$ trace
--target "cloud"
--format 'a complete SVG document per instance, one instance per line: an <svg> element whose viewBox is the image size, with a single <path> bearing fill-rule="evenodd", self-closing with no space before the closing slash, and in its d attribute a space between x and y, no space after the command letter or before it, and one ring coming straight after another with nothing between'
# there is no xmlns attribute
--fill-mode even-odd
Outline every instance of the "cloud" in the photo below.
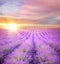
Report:
<svg viewBox="0 0 60 64"><path fill-rule="evenodd" d="M60 0L28 0L28 4L35 5L39 7L41 6L46 8L47 9L56 10L60 10Z"/></svg>
<svg viewBox="0 0 60 64"><path fill-rule="evenodd" d="M60 19L58 20L59 17L54 17L57 15L58 16L59 15L60 16L59 13L60 15L60 0L48 0L50 1L46 0L6 0L6 2L5 2L1 5L0 6L0 17L2 15L6 16L10 16L19 17L20 19L24 19L28 20L26 19L31 20L33 21L31 22L36 21L38 23L44 23L42 24L47 23L54 24L55 23L59 23L60 21L59 22ZM1 0L1 2L2 2L2 1Z"/></svg>
<svg viewBox="0 0 60 64"><path fill-rule="evenodd" d="M2 5L0 7L0 13L3 15L10 15L17 16L19 14L19 10L22 4L18 2L20 1L16 0L18 1L12 0L6 0L6 2Z"/></svg>
<svg viewBox="0 0 60 64"><path fill-rule="evenodd" d="M37 20L42 18L46 16L46 15L41 14L39 11L39 7L35 6L27 5L26 4L22 6L21 7L21 8L13 4L9 4L7 3L3 5L2 5L0 9L2 10L0 10L3 15L8 15L17 16L21 18L26 19Z"/></svg>

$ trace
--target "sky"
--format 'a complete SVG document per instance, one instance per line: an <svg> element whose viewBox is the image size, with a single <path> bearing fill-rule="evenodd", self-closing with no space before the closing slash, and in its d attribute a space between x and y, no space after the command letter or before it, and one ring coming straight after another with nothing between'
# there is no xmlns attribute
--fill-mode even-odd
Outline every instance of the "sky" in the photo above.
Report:
<svg viewBox="0 0 60 64"><path fill-rule="evenodd" d="M52 24L60 24L60 0L0 0L0 16L10 16L19 17L20 19L31 20L32 22L36 21L34 22L40 23L47 24L45 23Z"/></svg>

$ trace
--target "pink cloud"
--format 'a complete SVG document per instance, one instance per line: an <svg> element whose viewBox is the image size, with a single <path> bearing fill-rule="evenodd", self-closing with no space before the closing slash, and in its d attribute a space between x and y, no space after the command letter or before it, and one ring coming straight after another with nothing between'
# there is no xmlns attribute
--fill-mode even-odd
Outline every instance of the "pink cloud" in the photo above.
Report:
<svg viewBox="0 0 60 64"><path fill-rule="evenodd" d="M28 0L28 4L33 5L35 5L39 7L41 6L45 8L45 9L49 9L53 11L54 10L60 10L60 0Z"/></svg>
<svg viewBox="0 0 60 64"><path fill-rule="evenodd" d="M28 19L35 20L41 19L46 17L47 15L44 14L46 13L42 13L43 9L41 6L41 8L37 6L27 5L23 5L20 9L20 14L21 18L24 18Z"/></svg>

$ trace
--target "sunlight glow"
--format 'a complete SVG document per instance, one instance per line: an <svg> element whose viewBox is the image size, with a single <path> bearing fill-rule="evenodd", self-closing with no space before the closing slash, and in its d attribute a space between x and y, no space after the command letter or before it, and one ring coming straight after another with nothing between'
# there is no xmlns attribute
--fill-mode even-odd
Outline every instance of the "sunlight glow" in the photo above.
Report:
<svg viewBox="0 0 60 64"><path fill-rule="evenodd" d="M5 27L11 31L16 31L17 29L17 28L16 24L9 24Z"/></svg>
<svg viewBox="0 0 60 64"><path fill-rule="evenodd" d="M18 29L18 25L15 23L0 23L0 27L3 27L1 28L6 29L10 32L17 32Z"/></svg>

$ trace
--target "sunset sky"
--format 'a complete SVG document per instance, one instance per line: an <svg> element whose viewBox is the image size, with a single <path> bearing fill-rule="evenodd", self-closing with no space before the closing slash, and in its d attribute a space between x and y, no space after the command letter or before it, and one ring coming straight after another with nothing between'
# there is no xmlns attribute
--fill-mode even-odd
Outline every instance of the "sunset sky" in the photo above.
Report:
<svg viewBox="0 0 60 64"><path fill-rule="evenodd" d="M4 16L8 16L19 17L20 19L31 20L33 23L34 21L38 23L43 23L43 24L47 23L52 24L60 24L60 0L0 0L0 18L2 16L6 17ZM30 22L29 20L28 22Z"/></svg>

